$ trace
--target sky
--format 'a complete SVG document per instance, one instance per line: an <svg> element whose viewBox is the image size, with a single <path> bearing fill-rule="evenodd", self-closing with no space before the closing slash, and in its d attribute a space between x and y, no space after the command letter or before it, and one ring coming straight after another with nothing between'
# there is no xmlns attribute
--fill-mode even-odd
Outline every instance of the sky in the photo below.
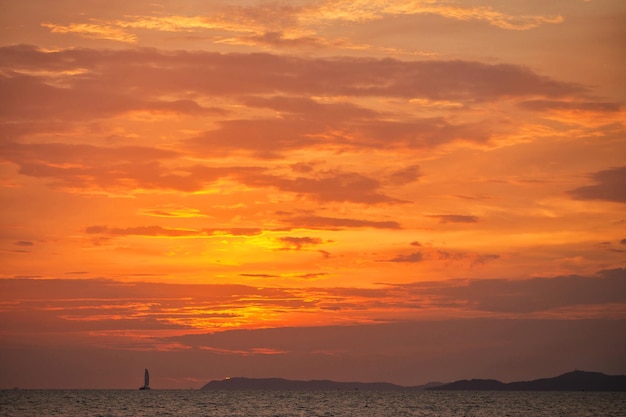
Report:
<svg viewBox="0 0 626 417"><path fill-rule="evenodd" d="M143 384L143 368L150 368L153 388L198 388L210 380L236 376L390 382L405 385L470 378L492 378L508 381L550 377L576 369L626 375L626 2L619 0L302 0L288 1L108 0L0 1L0 388L137 388Z"/></svg>

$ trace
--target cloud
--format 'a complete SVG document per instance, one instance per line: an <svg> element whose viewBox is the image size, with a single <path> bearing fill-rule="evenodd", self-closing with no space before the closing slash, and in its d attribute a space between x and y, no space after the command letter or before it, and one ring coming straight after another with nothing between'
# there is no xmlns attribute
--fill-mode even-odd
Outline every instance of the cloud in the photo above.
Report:
<svg viewBox="0 0 626 417"><path fill-rule="evenodd" d="M17 246L26 247L30 247L34 245L35 244L31 241L17 241L13 243Z"/></svg>
<svg viewBox="0 0 626 417"><path fill-rule="evenodd" d="M286 114L291 114L300 118L333 122L374 118L381 115L377 112L354 104L349 102L335 102L327 103L319 102L307 97L277 96L269 97L253 97L242 98L242 102L249 107L268 108Z"/></svg>
<svg viewBox="0 0 626 417"><path fill-rule="evenodd" d="M238 275L245 277L258 278L278 278L281 276L279 275L269 274L253 273L255 274L249 273L243 273Z"/></svg>
<svg viewBox="0 0 626 417"><path fill-rule="evenodd" d="M85 232L89 234L102 234L118 236L156 236L179 237L195 236L199 234L199 231L186 229L171 229L158 226L142 226L123 228L110 228L106 226L90 226L85 229Z"/></svg>
<svg viewBox="0 0 626 417"><path fill-rule="evenodd" d="M114 85L105 86L102 80L98 81L90 70L81 76L57 74L55 83L48 74L36 76L10 72L0 75L0 90L6 98L0 105L0 120L25 121L35 121L43 119L74 121L82 121L100 117L110 117L134 111L195 115L202 114L223 114L224 110L203 107L191 99L163 99L145 90L145 96L132 93L132 89L118 88ZM36 101L30 100L31 97L37 97ZM82 82L75 80L82 77Z"/></svg>
<svg viewBox="0 0 626 417"><path fill-rule="evenodd" d="M18 164L20 174L35 177L52 179L54 185L68 188L89 190L95 188L106 190L156 190L160 189L190 192L204 189L206 185L222 179L228 179L252 187L271 187L320 202L346 202L376 204L395 204L404 202L380 192L384 185L381 181L359 173L334 170L318 172L309 172L307 176L288 177L269 173L266 168L233 166L215 167L204 165L184 165L180 152L140 146L107 147L81 144L47 143L20 143L7 141L0 144L0 158ZM412 169L399 173L407 180L418 174ZM142 213L164 216L173 212L151 210ZM172 167L165 163L174 160L179 161L180 165ZM191 216L188 211L184 216Z"/></svg>
<svg viewBox="0 0 626 417"><path fill-rule="evenodd" d="M286 351L276 350L277 349L255 347L248 349L223 349L207 346L200 346L199 349L203 350L217 353L221 354L236 355L242 356L259 355L275 355L288 353Z"/></svg>
<svg viewBox="0 0 626 417"><path fill-rule="evenodd" d="M67 25L62 25L50 23L42 23L41 26L49 29L53 33L59 33L63 34L72 33L78 34L86 38L95 39L104 39L117 41L127 43L136 43L137 37L133 34L131 34L124 30L109 24L87 23L74 23Z"/></svg>
<svg viewBox="0 0 626 417"><path fill-rule="evenodd" d="M399 169L387 175L387 181L392 184L397 185L402 185L411 183L417 181L422 175L420 171L420 167L417 165L412 165L404 168Z"/></svg>
<svg viewBox="0 0 626 417"><path fill-rule="evenodd" d="M361 0L357 1L343 0L331 0L323 3L319 9L314 7L309 9L312 19L316 18L322 20L343 20L361 22L381 19L386 15L403 15L434 14L444 18L465 21L473 20L485 22L501 29L514 30L529 30L545 24L556 24L561 23L565 20L561 16L525 15L512 15L487 6L478 6L466 7L449 4L439 4L430 1L426 2L417 0L409 1L375 1Z"/></svg>
<svg viewBox="0 0 626 417"><path fill-rule="evenodd" d="M245 273L239 274L240 276L254 278L261 278L265 279L272 278L297 279L313 279L322 278L328 276L328 273L322 272L317 272L313 273L289 273L277 275L277 274L250 273Z"/></svg>
<svg viewBox="0 0 626 417"><path fill-rule="evenodd" d="M621 203L626 203L626 166L622 166L596 172L589 176L597 183L593 185L579 187L567 192L574 198L580 200L602 200Z"/></svg>
<svg viewBox="0 0 626 417"><path fill-rule="evenodd" d="M384 120L384 116L356 118L356 114L342 107L336 111L308 112L303 116L266 119L238 119L219 122L217 129L205 132L186 141L188 148L201 156L218 156L239 151L245 151L261 158L280 158L285 152L303 149L315 149L337 151L371 149L430 149L455 141L483 143L490 141L492 134L485 123L452 124L442 118L418 118L408 121L396 121Z"/></svg>
<svg viewBox="0 0 626 417"><path fill-rule="evenodd" d="M399 255L393 258L386 260L382 261L382 262L386 262L409 263L417 263L422 261L423 259L423 254L420 252L413 252L413 253L406 255Z"/></svg>
<svg viewBox="0 0 626 417"><path fill-rule="evenodd" d="M405 284L384 284L371 288L311 287L289 286L213 284L190 284L118 281L102 279L0 279L0 302L4 305L0 315L5 330L20 334L35 332L63 333L124 330L126 336L135 332L179 329L179 334L192 329L216 330L225 327L275 326L288 325L290 318L306 312L321 314L341 311L342 321L356 323L383 319L397 321L427 317L475 316L508 317L623 318L623 309L626 304L626 269L614 269L587 276L577 275L509 280L490 279L424 281ZM284 274L244 273L242 277L268 279L276 278L313 279L328 276L323 272ZM125 338L132 345L132 338ZM261 317L255 314L263 310Z"/></svg>
<svg viewBox="0 0 626 417"><path fill-rule="evenodd" d="M476 102L516 97L523 98L560 98L578 95L587 91L582 86L558 81L535 73L526 67L508 64L490 64L468 61L404 61L385 59L340 57L336 58L310 58L263 54L223 54L207 52L167 52L151 49L109 50L79 49L67 49L56 51L43 51L31 46L20 45L0 47L0 61L3 69L14 71L53 71L62 76L61 71L82 70L80 79L65 73L66 93L78 88L99 95L134 91L135 97L159 97L167 94L193 91L200 95L210 96L235 94L248 97L257 94L319 96L378 96ZM15 78L44 88L43 82L46 78L20 75ZM47 99L40 104L29 104L51 106ZM197 76L202 67L202 77ZM97 105L95 98L91 106Z"/></svg>
<svg viewBox="0 0 626 417"><path fill-rule="evenodd" d="M298 5L289 5L265 3L245 6L206 7L201 15L127 15L117 19L104 19L90 18L85 21L66 24L47 22L40 25L57 34L71 34L91 39L100 39L134 44L147 31L166 33L180 33L197 34L216 43L251 44L279 47L317 47L330 46L351 48L350 43L341 40L325 38L319 29L339 20L358 23L376 21L388 16L433 15L453 20L485 22L500 29L513 30L529 30L545 24L555 24L563 22L562 16L527 15L511 14L486 6L465 7L460 5L427 3L419 1L354 1L336 0Z"/></svg>
<svg viewBox="0 0 626 417"><path fill-rule="evenodd" d="M152 208L147 208L138 210L138 214L149 216L171 218L189 218L208 217L207 215L202 213L199 209L191 208L175 205L168 205L166 206L160 206Z"/></svg>
<svg viewBox="0 0 626 417"><path fill-rule="evenodd" d="M282 31L269 31L261 33L257 33L253 35L245 35L229 40L227 43L261 45L265 45L273 47L290 48L299 48L308 47L319 48L331 46L342 46L346 43L336 40L328 40L320 36L297 36L291 35Z"/></svg>
<svg viewBox="0 0 626 417"><path fill-rule="evenodd" d="M288 225L294 228L299 228L329 230L340 230L350 228L363 228L386 229L400 229L401 227L399 223L394 221L377 221L356 219L344 218L339 218L319 216L308 215L306 216L296 216L287 218L282 220Z"/></svg>
<svg viewBox="0 0 626 417"><path fill-rule="evenodd" d="M214 167L205 165L167 166L171 161L180 160L181 154L176 151L143 146L129 146L109 147L84 144L50 143L21 143L10 141L0 142L0 158L14 163L19 166L19 173L27 176L53 179L53 185L75 189L83 189L88 191L93 188L108 190L146 190L160 189L190 192L204 189L206 184L211 183L223 178L244 179L265 171L262 167Z"/></svg>
<svg viewBox="0 0 626 417"><path fill-rule="evenodd" d="M622 239L620 242L620 244L625 245L626 245L626 239Z"/></svg>
<svg viewBox="0 0 626 417"><path fill-rule="evenodd" d="M314 246L320 245L324 243L324 240L320 238L308 237L293 237L290 236L286 237L280 237L279 241L284 245L283 250L300 250L305 247Z"/></svg>
<svg viewBox="0 0 626 417"><path fill-rule="evenodd" d="M475 216L467 215L449 214L444 215L428 215L428 217L439 219L440 224L441 223L477 223L479 219Z"/></svg>
<svg viewBox="0 0 626 417"><path fill-rule="evenodd" d="M208 228L202 229L202 232L207 234L214 235L220 235L243 236L254 236L263 233L263 229L250 227L246 228L242 227L234 227L228 228L223 229L213 228L214 229Z"/></svg>
<svg viewBox="0 0 626 417"><path fill-rule="evenodd" d="M464 282L453 281L434 283L420 283L399 285L407 290L407 296L435 297L430 301L442 305L457 305L458 307L495 313L518 313L523 314L594 305L603 306L610 304L626 304L626 269L602 270L595 276L583 276L577 275L513 280L495 279L477 279Z"/></svg>
<svg viewBox="0 0 626 417"><path fill-rule="evenodd" d="M271 175L261 175L249 176L243 180L247 186L272 186L284 191L291 192L310 197L311 199L323 202L347 202L373 204L392 204L403 203L403 201L392 198L378 191L383 185L379 180L354 172L330 171L323 172L312 178L306 177L287 178Z"/></svg>
<svg viewBox="0 0 626 417"><path fill-rule="evenodd" d="M408 254L400 254L388 259L378 261L382 262L413 263L422 262L443 261L447 265L451 262L464 262L470 268L486 264L486 263L500 259L500 255L494 254L483 254L459 251L445 250L435 248L430 245L423 245L418 242L411 242L409 246L418 247L421 249ZM458 267L458 264L453 267Z"/></svg>
<svg viewBox="0 0 626 417"><path fill-rule="evenodd" d="M166 228L159 226L141 226L121 228L102 226L89 226L84 231L89 234L98 234L112 236L141 236L164 237L196 237L220 235L241 236L252 236L260 234L264 231L259 228L236 228L238 227L219 229L220 228L188 229L178 229Z"/></svg>
<svg viewBox="0 0 626 417"><path fill-rule="evenodd" d="M485 264L487 262L500 259L500 255L494 254L486 254L482 255L479 255L474 258L476 259L473 259L472 264L473 265Z"/></svg>
<svg viewBox="0 0 626 417"><path fill-rule="evenodd" d="M543 100L529 100L518 103L521 107L530 110L540 112L544 112L552 110L586 111L604 113L613 113L618 111L622 108L618 103L610 102L584 101Z"/></svg>

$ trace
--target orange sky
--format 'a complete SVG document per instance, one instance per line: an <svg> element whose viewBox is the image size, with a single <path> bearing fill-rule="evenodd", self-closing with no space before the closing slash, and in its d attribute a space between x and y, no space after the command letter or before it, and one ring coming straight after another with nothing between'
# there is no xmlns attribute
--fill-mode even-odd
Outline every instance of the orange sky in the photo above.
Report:
<svg viewBox="0 0 626 417"><path fill-rule="evenodd" d="M624 326L626 322L626 109L626 3L620 0L504 1L423 0L165 1L0 1L0 387L132 387L141 385L143 368L151 367L155 387L198 387L208 380L234 376L379 380L407 384L472 377L527 379L578 369L626 374Z"/></svg>

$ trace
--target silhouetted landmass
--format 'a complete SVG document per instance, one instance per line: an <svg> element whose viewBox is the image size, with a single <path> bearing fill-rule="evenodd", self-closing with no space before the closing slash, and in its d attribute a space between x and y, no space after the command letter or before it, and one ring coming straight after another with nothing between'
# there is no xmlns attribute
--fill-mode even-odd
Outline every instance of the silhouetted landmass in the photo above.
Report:
<svg viewBox="0 0 626 417"><path fill-rule="evenodd" d="M626 375L607 375L597 372L573 371L556 377L507 383L491 379L483 379L461 380L446 384L437 382L433 382L418 386L403 386L390 383L378 382L367 383L361 382L339 382L328 380L317 380L303 381L278 378L253 378L237 377L220 380L214 380L204 385L201 389L206 390L272 390L305 391L368 390L372 391L429 390L519 391L626 391Z"/></svg>
<svg viewBox="0 0 626 417"><path fill-rule="evenodd" d="M496 380L486 379L461 380L435 387L425 389L434 390L478 390L517 391L626 391L626 375L606 375L602 373L581 371L573 371L556 377L539 379L535 380L504 383Z"/></svg>
<svg viewBox="0 0 626 417"><path fill-rule="evenodd" d="M339 382L327 380L314 380L306 381L290 380L279 378L252 378L237 377L228 379L211 381L202 387L203 390L280 390L303 391L324 391L347 390L369 390L388 391L411 390L417 390L440 385L440 383L430 383L422 386L408 387L389 383L379 382L368 383L360 382Z"/></svg>

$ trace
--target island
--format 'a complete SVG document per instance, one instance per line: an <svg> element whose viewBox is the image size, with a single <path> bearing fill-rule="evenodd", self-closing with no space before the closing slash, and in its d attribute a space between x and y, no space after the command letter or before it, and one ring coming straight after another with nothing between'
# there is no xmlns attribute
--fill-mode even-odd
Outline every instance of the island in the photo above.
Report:
<svg viewBox="0 0 626 417"><path fill-rule="evenodd" d="M380 391L419 391L427 390L450 391L454 390L473 391L612 391L626 392L626 375L608 375L597 372L580 371L576 370L555 377L506 383L492 379L482 379L460 380L449 383L432 382L424 385L414 386L405 386L382 382L340 382L328 380L292 380L280 378L256 378L236 377L210 381L201 388L202 390L229 391L264 390L291 391L328 391L347 390Z"/></svg>
<svg viewBox="0 0 626 417"><path fill-rule="evenodd" d="M490 379L483 379L461 380L431 388L425 388L432 390L464 390L483 391L487 390L494 391L619 391L623 392L626 391L626 375L607 375L602 373L596 372L579 371L577 370L560 375L556 377L506 383Z"/></svg>
<svg viewBox="0 0 626 417"><path fill-rule="evenodd" d="M311 380L307 381L291 380L280 378L256 378L234 377L221 380L213 380L203 386L201 390L265 390L298 391L335 391L340 390L344 391L351 390L376 391L422 390L428 387L434 387L442 383L431 383L421 386L408 387L384 382L340 382L328 380Z"/></svg>

